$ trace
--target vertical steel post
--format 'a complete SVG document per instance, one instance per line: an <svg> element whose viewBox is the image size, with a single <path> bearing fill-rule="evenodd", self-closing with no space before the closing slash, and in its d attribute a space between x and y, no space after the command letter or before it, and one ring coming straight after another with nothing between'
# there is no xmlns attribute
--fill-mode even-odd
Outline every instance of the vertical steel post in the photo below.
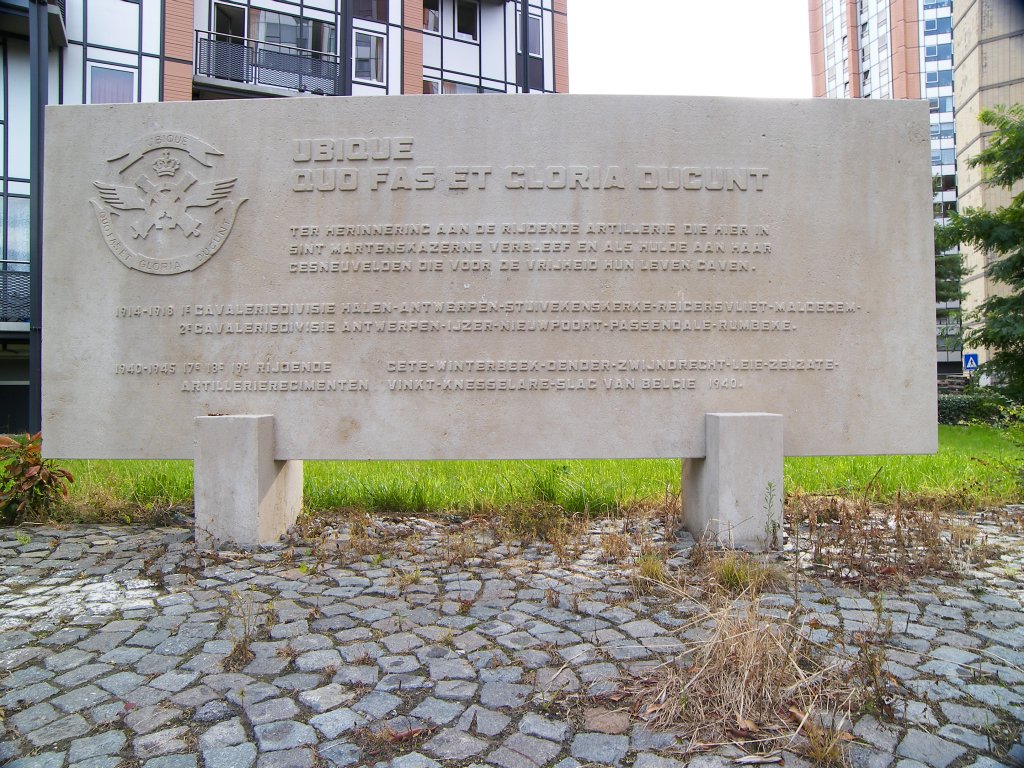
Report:
<svg viewBox="0 0 1024 768"><path fill-rule="evenodd" d="M48 90L48 55L49 45L47 0L29 0L30 89L30 231L29 236L30 258L30 341L29 378L29 429L33 434L41 430L41 357L42 335L41 321L42 301L43 185L44 114Z"/></svg>
<svg viewBox="0 0 1024 768"><path fill-rule="evenodd" d="M520 21L521 75L520 79L521 87L523 93L530 93L529 54L529 0L520 0Z"/></svg>
<svg viewBox="0 0 1024 768"><path fill-rule="evenodd" d="M341 91L342 96L352 96L352 86L354 63L353 18L353 0L342 0L342 30L340 52L340 60L342 68Z"/></svg>

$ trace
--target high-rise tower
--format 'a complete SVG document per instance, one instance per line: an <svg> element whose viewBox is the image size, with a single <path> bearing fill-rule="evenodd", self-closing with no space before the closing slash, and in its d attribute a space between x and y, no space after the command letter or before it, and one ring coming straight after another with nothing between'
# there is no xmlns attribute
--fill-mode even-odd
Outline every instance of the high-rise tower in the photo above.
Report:
<svg viewBox="0 0 1024 768"><path fill-rule="evenodd" d="M957 170L955 138L953 63L952 0L809 0L812 73L816 98L928 99L930 110L931 153L934 182L933 213L936 223L943 223L957 206ZM944 303L937 306L937 361L939 373L953 373L961 371L958 303Z"/></svg>

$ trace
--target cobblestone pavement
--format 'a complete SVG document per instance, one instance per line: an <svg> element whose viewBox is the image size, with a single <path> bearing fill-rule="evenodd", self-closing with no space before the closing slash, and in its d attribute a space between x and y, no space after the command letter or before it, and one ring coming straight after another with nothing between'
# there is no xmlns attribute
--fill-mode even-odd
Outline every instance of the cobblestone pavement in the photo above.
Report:
<svg viewBox="0 0 1024 768"><path fill-rule="evenodd" d="M676 653L690 630L695 604L676 592L635 596L626 565L605 560L599 523L572 557L547 545L524 546L483 539L460 527L415 519L327 537L311 549L284 545L254 553L222 552L204 559L197 554L188 529L142 529L112 526L0 528L0 762L13 767L240 768L494 766L501 768L611 766L711 768L735 764L736 748L681 758L675 735L648 731L610 704L588 697L615 689L617 676L639 673ZM896 702L900 716L894 725L865 714L856 724L849 754L854 767L1011 766L1024 755L1024 745L998 747L990 737L1009 724L1012 741L1024 716L1024 618L1020 589L1024 542L982 522L979 530L1011 552L986 569L967 572L961 580L922 579L880 598L894 631L887 644L888 670L911 693ZM878 621L868 594L804 577L798 594L809 630L838 642ZM764 595L761 610L783 614L795 604L792 592ZM685 568L690 541L670 542L669 568ZM553 700L573 695L581 705L569 714ZM805 759L786 753L786 765L808 765Z"/></svg>

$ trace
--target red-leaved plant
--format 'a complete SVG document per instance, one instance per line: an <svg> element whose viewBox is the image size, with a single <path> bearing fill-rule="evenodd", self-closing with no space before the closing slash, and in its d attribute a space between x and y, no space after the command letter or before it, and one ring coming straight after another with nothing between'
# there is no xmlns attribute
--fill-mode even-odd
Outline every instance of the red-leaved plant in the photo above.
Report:
<svg viewBox="0 0 1024 768"><path fill-rule="evenodd" d="M56 465L52 459L43 459L41 451L41 432L33 435L27 433L22 436L0 436L0 516L4 523L10 524L20 517L28 514L44 512L58 499L67 497L69 483L75 482L69 471Z"/></svg>

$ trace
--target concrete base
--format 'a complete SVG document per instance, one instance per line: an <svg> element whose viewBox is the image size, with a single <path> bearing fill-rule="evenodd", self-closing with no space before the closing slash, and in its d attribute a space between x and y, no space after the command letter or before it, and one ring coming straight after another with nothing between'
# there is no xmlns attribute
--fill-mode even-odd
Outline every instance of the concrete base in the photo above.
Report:
<svg viewBox="0 0 1024 768"><path fill-rule="evenodd" d="M276 542L296 519L302 507L303 470L301 461L274 461L274 417L269 415L246 415L242 416L208 416L195 418L196 444L194 458L195 537L199 546L210 547L219 542L228 542L247 547Z"/></svg>
<svg viewBox="0 0 1024 768"><path fill-rule="evenodd" d="M777 414L757 413L710 413L705 415L706 429L706 458L683 461L683 510L685 525L695 538L731 547L762 550L779 543L781 534L783 481L783 417Z"/></svg>

